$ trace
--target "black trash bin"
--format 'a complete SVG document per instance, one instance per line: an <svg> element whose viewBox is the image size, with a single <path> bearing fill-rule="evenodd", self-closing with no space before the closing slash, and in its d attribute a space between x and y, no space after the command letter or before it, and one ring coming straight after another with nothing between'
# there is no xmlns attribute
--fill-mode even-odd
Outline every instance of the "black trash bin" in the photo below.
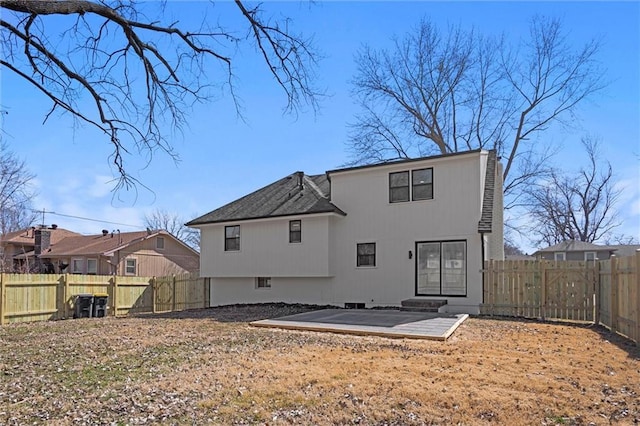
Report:
<svg viewBox="0 0 640 426"><path fill-rule="evenodd" d="M92 294L79 294L75 296L74 307L74 313L73 318L88 318L92 317L93 313L93 302L94 298Z"/></svg>
<svg viewBox="0 0 640 426"><path fill-rule="evenodd" d="M93 294L93 317L105 317L107 309L108 303L108 294Z"/></svg>

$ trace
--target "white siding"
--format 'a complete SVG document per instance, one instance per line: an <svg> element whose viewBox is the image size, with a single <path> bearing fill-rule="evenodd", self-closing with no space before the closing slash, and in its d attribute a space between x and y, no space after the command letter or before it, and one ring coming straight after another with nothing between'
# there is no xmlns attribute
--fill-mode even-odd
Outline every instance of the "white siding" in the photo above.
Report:
<svg viewBox="0 0 640 426"><path fill-rule="evenodd" d="M416 242L461 240L466 242L467 263L466 268L467 295L459 297L434 296L425 298L448 300L445 311L477 313L482 299L482 240L477 228L481 213L484 177L487 156L484 152L331 173L331 201L345 212L348 216L330 215L293 217L232 223L225 225L241 225L241 252L224 252L224 225L207 225L202 227L202 275L212 277L212 305L235 303L283 302L342 305L349 302L364 303L368 306L399 306L402 300L415 297ZM433 167L434 199L389 204L389 173ZM376 242L376 267L356 268L356 243ZM288 220L303 219L302 244L288 244ZM255 289L255 279L259 276L272 277L271 289Z"/></svg>
<svg viewBox="0 0 640 426"><path fill-rule="evenodd" d="M211 225L202 226L201 250L203 261L201 267L201 275L212 277L296 277L331 276L331 270L329 260L329 215L321 216L299 216ZM224 251L224 227L230 225L240 225L240 251ZM289 220L298 219L302 221L302 243L289 243Z"/></svg>

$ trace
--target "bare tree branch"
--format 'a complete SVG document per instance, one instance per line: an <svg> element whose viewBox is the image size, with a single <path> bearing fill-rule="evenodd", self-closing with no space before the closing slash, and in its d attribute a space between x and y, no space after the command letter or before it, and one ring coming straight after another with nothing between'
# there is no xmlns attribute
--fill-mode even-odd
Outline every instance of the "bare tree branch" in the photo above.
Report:
<svg viewBox="0 0 640 426"><path fill-rule="evenodd" d="M236 35L238 29L211 27L204 19L201 27L190 31L179 26L177 22L166 22L162 5L158 21L147 18L138 4L121 0L112 1L66 0L1 0L0 5L4 14L0 17L2 48L0 66L28 82L51 101L51 108L44 121L58 111L73 115L74 119L100 130L113 147L111 161L119 178L117 188L130 188L140 183L127 171L126 160L127 155L144 155L150 163L155 153L162 152L179 160L166 129L179 132L187 123L188 111L196 103L213 100L217 88L226 89L240 115L240 102L236 95L232 65L233 50L244 40ZM309 104L316 112L320 93L313 88L313 72L318 57L311 42L289 31L288 21L271 21L263 17L260 6L249 9L239 0L236 4L267 69L286 96L286 111L295 112ZM54 25L67 25L66 30L57 35Z"/></svg>

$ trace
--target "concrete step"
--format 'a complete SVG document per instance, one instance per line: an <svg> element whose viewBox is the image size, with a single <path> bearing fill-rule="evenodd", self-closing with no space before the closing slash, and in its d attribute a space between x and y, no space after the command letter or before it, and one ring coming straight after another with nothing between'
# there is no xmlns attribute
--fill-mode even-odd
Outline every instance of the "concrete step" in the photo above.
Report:
<svg viewBox="0 0 640 426"><path fill-rule="evenodd" d="M426 312L438 312L439 308L447 304L447 300L421 299L408 299L401 301L401 310L405 311Z"/></svg>

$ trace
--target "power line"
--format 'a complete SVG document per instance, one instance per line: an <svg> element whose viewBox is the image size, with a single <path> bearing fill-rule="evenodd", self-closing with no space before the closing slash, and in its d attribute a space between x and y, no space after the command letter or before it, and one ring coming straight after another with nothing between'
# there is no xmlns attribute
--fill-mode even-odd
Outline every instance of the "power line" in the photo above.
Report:
<svg viewBox="0 0 640 426"><path fill-rule="evenodd" d="M133 225L103 220L89 218L77 216L58 213L50 211L46 211L47 214L76 219L89 221L117 225L124 226L141 229L145 227L139 225ZM45 210L44 209L40 210L33 210L34 212L43 213L43 224L44 222L44 216Z"/></svg>

